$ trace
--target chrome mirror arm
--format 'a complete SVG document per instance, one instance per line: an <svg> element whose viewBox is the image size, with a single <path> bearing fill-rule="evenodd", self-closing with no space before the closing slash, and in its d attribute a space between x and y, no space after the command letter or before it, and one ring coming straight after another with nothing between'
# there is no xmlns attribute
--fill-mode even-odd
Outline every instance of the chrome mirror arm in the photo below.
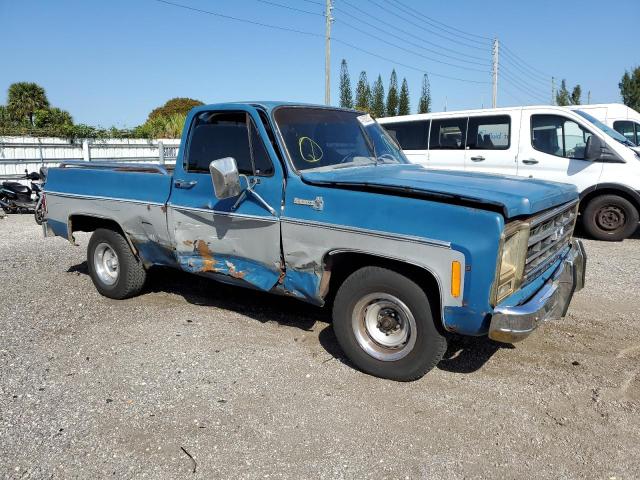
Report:
<svg viewBox="0 0 640 480"><path fill-rule="evenodd" d="M274 216L276 216L276 211L252 188L258 183L258 179L250 179L245 175L241 174L240 177L245 179L247 183L246 188L242 192L234 204L231 209L235 211L246 197L248 192L265 208Z"/></svg>

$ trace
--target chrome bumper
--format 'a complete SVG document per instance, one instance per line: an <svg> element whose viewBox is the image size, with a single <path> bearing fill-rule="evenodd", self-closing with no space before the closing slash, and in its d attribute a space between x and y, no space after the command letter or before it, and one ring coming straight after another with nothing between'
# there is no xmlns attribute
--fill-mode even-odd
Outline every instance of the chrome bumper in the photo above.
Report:
<svg viewBox="0 0 640 480"><path fill-rule="evenodd" d="M494 340L506 343L513 343L524 339L543 322L564 317L574 293L583 289L585 280L586 254L581 240L572 239L569 252L554 274L532 298L524 304L512 307L498 307L494 310L489 329L489 337Z"/></svg>

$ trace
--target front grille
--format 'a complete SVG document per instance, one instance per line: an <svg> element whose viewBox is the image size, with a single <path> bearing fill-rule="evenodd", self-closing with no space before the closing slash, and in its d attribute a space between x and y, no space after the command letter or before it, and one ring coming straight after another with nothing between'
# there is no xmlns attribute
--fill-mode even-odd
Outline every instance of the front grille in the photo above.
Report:
<svg viewBox="0 0 640 480"><path fill-rule="evenodd" d="M563 254L569 244L575 225L578 213L578 206L577 201L553 209L531 218L530 223L530 232L526 262L524 272L524 283L530 282L535 279Z"/></svg>

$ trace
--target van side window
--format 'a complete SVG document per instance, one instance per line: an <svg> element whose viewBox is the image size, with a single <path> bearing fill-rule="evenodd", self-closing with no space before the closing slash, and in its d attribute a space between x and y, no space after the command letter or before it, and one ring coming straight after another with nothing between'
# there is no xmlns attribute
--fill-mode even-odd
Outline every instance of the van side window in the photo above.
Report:
<svg viewBox="0 0 640 480"><path fill-rule="evenodd" d="M209 173L209 165L211 161L226 157L233 157L236 161L240 173L247 175L272 175L273 167L260 137L248 114L244 112L203 112L195 118L191 130L188 147L186 169L191 172L198 172Z"/></svg>
<svg viewBox="0 0 640 480"><path fill-rule="evenodd" d="M429 150L446 149L464 149L465 147L467 124L467 118L443 119L436 119L432 120L431 126L429 146Z"/></svg>
<svg viewBox="0 0 640 480"><path fill-rule="evenodd" d="M505 150L509 148L510 144L510 127L511 125L510 116L506 115L498 116L474 117L469 117L466 147L472 150L482 149L483 150Z"/></svg>
<svg viewBox="0 0 640 480"><path fill-rule="evenodd" d="M562 116L552 115L532 115L531 120L531 129L532 145L534 149L551 155L568 158L579 159L584 159L587 140L591 136L591 132L585 129L575 122Z"/></svg>
<svg viewBox="0 0 640 480"><path fill-rule="evenodd" d="M628 140L637 145L640 141L640 124L630 121L615 121L613 124L613 128L620 133L625 136Z"/></svg>
<svg viewBox="0 0 640 480"><path fill-rule="evenodd" d="M419 120L421 121L416 121L396 123L387 123L382 125L399 144L403 150L426 150L427 148L429 120Z"/></svg>

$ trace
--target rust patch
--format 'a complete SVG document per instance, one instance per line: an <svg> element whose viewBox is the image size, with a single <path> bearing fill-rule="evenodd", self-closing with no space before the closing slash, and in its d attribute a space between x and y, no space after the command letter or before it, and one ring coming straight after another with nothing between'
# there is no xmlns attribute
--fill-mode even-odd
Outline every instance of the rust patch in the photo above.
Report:
<svg viewBox="0 0 640 480"><path fill-rule="evenodd" d="M234 278L243 279L245 276L245 272L239 271L237 271L235 266L232 262L228 261L225 261L226 265L228 269L229 275L233 277Z"/></svg>
<svg viewBox="0 0 640 480"><path fill-rule="evenodd" d="M160 207L162 212L165 213L167 212L167 207L165 203L164 205L163 205Z"/></svg>
<svg viewBox="0 0 640 480"><path fill-rule="evenodd" d="M191 240L185 240L184 239L183 244L190 247L194 245L194 242Z"/></svg>
<svg viewBox="0 0 640 480"><path fill-rule="evenodd" d="M216 271L215 266L217 261L213 258L213 254L210 249L206 242L202 240L197 240L195 243L195 248L199 253L202 260L202 271Z"/></svg>

